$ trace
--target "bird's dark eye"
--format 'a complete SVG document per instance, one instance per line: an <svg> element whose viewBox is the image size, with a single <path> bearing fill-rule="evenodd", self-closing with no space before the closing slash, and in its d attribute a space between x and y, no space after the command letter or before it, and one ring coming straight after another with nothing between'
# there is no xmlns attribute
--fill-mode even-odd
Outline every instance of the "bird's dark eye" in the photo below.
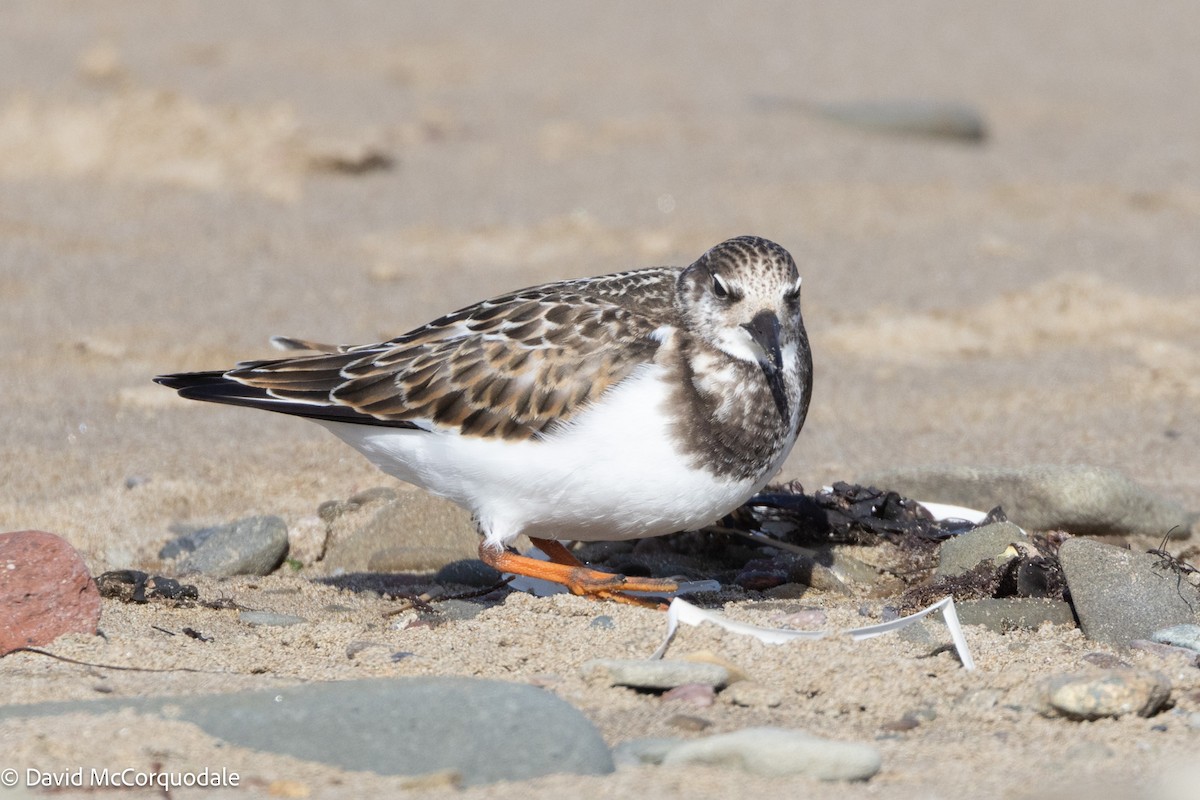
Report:
<svg viewBox="0 0 1200 800"><path fill-rule="evenodd" d="M741 297L728 287L720 276L713 275L713 293L715 297L721 300L728 300L735 303Z"/></svg>
<svg viewBox="0 0 1200 800"><path fill-rule="evenodd" d="M801 291L801 284L798 279L796 283L791 289L785 293L784 298L785 302L792 306L799 302Z"/></svg>

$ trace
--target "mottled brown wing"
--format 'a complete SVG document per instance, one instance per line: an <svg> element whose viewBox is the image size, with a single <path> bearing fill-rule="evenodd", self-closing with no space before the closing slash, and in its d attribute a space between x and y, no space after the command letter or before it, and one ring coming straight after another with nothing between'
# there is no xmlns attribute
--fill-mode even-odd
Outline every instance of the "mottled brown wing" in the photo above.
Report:
<svg viewBox="0 0 1200 800"><path fill-rule="evenodd" d="M675 324L672 296L675 270L655 269L537 287L463 309L388 342L298 358L241 365L226 375L240 383L266 390L273 397L303 403L346 407L380 421L411 422L421 427L454 429L466 435L520 439L533 437L558 422L565 421L654 356L661 340L657 329Z"/></svg>

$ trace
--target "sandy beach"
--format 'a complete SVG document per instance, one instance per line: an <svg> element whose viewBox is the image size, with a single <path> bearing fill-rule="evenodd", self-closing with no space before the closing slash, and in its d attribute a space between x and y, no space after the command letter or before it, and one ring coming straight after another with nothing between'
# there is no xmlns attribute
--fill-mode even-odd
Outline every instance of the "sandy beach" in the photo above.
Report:
<svg viewBox="0 0 1200 800"><path fill-rule="evenodd" d="M40 529L66 537L93 571L164 568L158 550L180 532L257 515L277 515L294 527L328 501L394 482L319 428L296 419L181 400L151 377L273 356L272 334L349 344L378 341L492 294L554 279L692 261L710 245L745 232L772 238L792 251L804 279L804 313L815 359L815 390L807 423L780 477L812 488L892 468L934 464L1087 464L1117 469L1154 493L1200 511L1200 40L1200 8L1190 3L657 3L562 8L549 4L83 2L10 2L0 9L0 397L0 531ZM666 625L658 611L512 593L468 619L413 626L387 614L396 600L314 582L303 568L257 578L195 578L200 595L305 618L293 628L246 627L234 611L104 602L99 637L69 635L51 648L72 659L166 670L122 673L18 655L0 661L0 703L210 693L369 677L470 675L540 685L581 709L612 746L640 737L701 735L678 727L677 715L702 717L704 735L769 724L877 746L885 766L865 784L757 777L726 769L635 767L598 777L554 776L466 790L347 770L226 744L185 722L130 714L0 721L1 766L65 769L94 763L228 766L249 777L242 789L173 791L181 797L271 796L626 797L804 796L851 798L1197 797L1168 791L1200 753L1200 669L1091 642L1067 626L1001 633L967 629L980 670L968 674L951 654L904 637L770 646L703 627L681 633L675 651L714 653L782 694L781 704L689 706L584 680L579 666L593 657L649 657ZM1170 677L1174 710L1080 724L1032 712L1043 677L1084 670L1097 651ZM905 134L835 120L827 111L876 103L956 103L987 122L983 141ZM814 591L796 600L739 600L727 613L764 624L801 606L824 611L832 628L864 624L888 599ZM888 723L925 708L920 726L897 733ZM162 634L189 626L214 640ZM352 659L348 645L375 643Z"/></svg>

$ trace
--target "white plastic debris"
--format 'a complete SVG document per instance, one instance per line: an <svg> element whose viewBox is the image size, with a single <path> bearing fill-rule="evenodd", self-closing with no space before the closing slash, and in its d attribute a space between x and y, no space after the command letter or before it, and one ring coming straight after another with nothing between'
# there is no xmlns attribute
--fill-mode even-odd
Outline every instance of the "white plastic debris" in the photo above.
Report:
<svg viewBox="0 0 1200 800"><path fill-rule="evenodd" d="M781 644L799 639L816 640L831 635L847 635L857 641L897 631L936 611L941 611L963 668L974 671L975 665L961 628L952 597L949 596L920 611L889 622L841 631L803 631L781 628L768 628L731 620L716 612L703 609L679 598L673 599L667 611L667 633L665 639L652 658L661 659L665 654L681 623L695 626L705 622L711 623L735 634L751 636L767 644Z"/></svg>
<svg viewBox="0 0 1200 800"><path fill-rule="evenodd" d="M937 521L953 521L962 520L977 525L983 522L987 517L987 512L954 505L918 501L918 504L925 508Z"/></svg>

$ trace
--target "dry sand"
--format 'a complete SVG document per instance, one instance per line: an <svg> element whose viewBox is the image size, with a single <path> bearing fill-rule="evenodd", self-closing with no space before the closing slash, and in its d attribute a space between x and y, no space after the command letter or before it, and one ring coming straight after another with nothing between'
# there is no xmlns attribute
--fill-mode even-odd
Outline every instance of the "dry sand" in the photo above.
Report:
<svg viewBox="0 0 1200 800"><path fill-rule="evenodd" d="M545 4L121 3L28 0L0 8L0 402L7 411L0 446L0 528L58 531L84 552L93 570L149 564L175 524L213 523L266 512L296 521L324 502L387 480L313 425L245 411L190 405L148 381L156 372L212 368L267 354L272 333L351 343L393 334L485 295L540 281L658 263L683 263L726 236L753 232L784 243L800 262L818 375L810 420L783 474L812 486L902 464L1078 462L1111 466L1191 509L1200 509L1200 94L1200 8L1192 3L751 3L605 4L568 10ZM1130 660L1172 674L1180 713L1079 725L1020 712L1040 676L1079 669L1092 646L1076 632L969 633L982 669L968 676L952 658L899 640L764 647L696 630L675 647L716 651L788 695L779 709L676 709L656 698L585 686L577 666L591 657L651 653L664 623L650 611L517 596L467 622L401 631L381 615L390 604L282 576L201 586L252 606L301 613L312 621L295 629L245 629L228 613L104 605L104 640L72 638L54 649L104 663L200 667L222 675L92 671L28 657L0 661L0 693L7 702L244 688L369 675L461 674L540 682L586 711L610 742L678 732L665 721L681 711L709 719L709 733L769 722L846 740L876 741L880 725L926 705L938 715L911 732L880 739L885 769L868 785L822 786L802 780L751 780L736 772L639 769L604 778L553 778L456 794L463 797L657 796L1044 797L1148 792L1172 762L1200 753L1200 733L1182 720L1200 709L1200 675L1139 655ZM83 719L0 725L0 749L13 764L206 764L241 769L256 790L347 797L395 794L402 784L221 746L182 722ZM872 133L758 102L762 97L824 102L917 98L967 101L986 114L992 134L983 146ZM853 625L859 601L816 595L802 599ZM214 644L160 634L151 627L203 627ZM380 658L344 656L353 640L380 640ZM601 612L615 617L611 633L588 627ZM421 654L393 664L391 649Z"/></svg>

